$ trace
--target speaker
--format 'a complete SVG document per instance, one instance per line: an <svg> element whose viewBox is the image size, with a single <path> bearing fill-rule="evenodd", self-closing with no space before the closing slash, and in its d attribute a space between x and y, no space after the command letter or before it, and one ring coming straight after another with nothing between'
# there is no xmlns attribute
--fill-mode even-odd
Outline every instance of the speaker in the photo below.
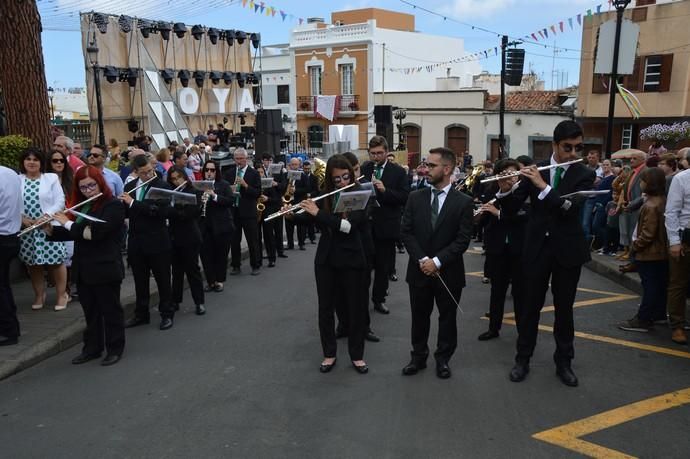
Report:
<svg viewBox="0 0 690 459"><path fill-rule="evenodd" d="M255 157L260 160L264 154L269 154L275 158L276 157L281 154L280 141L281 137L277 134L261 134L257 133L255 137Z"/></svg>
<svg viewBox="0 0 690 459"><path fill-rule="evenodd" d="M505 83L509 86L520 86L523 74L523 70L525 57L525 49L519 49L511 48L506 51L506 56Z"/></svg>
<svg viewBox="0 0 690 459"><path fill-rule="evenodd" d="M383 136L386 140L388 144L388 150L391 151L393 150L393 124L390 123L386 124L376 124L376 135Z"/></svg>
<svg viewBox="0 0 690 459"><path fill-rule="evenodd" d="M257 134L261 134L265 133L270 134L276 134L281 135L283 130L282 123L282 113L280 109L262 109L257 111L256 116L256 128Z"/></svg>
<svg viewBox="0 0 690 459"><path fill-rule="evenodd" d="M374 120L375 124L392 124L393 122L392 105L375 105L374 110Z"/></svg>

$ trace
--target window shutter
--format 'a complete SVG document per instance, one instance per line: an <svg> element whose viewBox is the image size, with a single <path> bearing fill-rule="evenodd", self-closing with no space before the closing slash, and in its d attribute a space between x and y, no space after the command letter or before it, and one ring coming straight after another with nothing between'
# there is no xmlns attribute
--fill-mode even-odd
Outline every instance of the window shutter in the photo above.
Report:
<svg viewBox="0 0 690 459"><path fill-rule="evenodd" d="M641 91L641 83L642 79L641 70L641 66L642 58L636 57L634 62L633 73L624 77L623 86L627 89L634 92Z"/></svg>
<svg viewBox="0 0 690 459"><path fill-rule="evenodd" d="M656 0L637 0L636 5L638 7L649 5L652 5L656 3Z"/></svg>
<svg viewBox="0 0 690 459"><path fill-rule="evenodd" d="M607 75L593 74L592 93L595 94L606 94L610 92L604 83L611 78Z"/></svg>
<svg viewBox="0 0 690 459"><path fill-rule="evenodd" d="M666 92L670 90L671 77L672 73L673 59L673 54L666 54L662 56L661 73L659 89L660 92Z"/></svg>

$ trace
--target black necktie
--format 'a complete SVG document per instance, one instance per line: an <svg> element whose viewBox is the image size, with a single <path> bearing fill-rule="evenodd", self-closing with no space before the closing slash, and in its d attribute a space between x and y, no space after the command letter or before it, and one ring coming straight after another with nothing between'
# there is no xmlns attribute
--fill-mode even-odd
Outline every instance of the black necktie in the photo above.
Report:
<svg viewBox="0 0 690 459"><path fill-rule="evenodd" d="M445 191L432 188L433 195L433 199L431 207L431 220L432 228L434 228L438 217L439 211L439 196Z"/></svg>

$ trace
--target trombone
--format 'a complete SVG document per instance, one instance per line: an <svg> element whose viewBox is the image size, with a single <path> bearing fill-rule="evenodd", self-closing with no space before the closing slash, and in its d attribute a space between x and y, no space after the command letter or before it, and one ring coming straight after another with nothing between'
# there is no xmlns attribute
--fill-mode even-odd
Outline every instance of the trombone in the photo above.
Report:
<svg viewBox="0 0 690 459"><path fill-rule="evenodd" d="M18 235L19 237L41 227L55 219L54 215L46 215L41 217L37 222L21 231ZM87 203L92 201L100 197L104 193L99 193L93 196L70 208L64 210L64 212L70 212L82 206Z"/></svg>

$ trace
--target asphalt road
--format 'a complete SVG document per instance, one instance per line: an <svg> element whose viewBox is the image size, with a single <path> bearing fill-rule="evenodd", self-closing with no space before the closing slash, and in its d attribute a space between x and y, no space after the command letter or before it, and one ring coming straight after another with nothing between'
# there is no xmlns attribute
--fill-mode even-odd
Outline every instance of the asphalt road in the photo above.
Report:
<svg viewBox="0 0 690 459"><path fill-rule="evenodd" d="M523 458L582 457L578 452L612 458L616 452L641 457L681 458L690 455L690 390L690 354L687 347L674 345L662 327L647 335L618 331L614 323L634 314L638 299L630 292L584 269L580 286L597 292L581 291L577 299L586 303L576 309L576 330L588 334L576 339L575 371L581 380L579 388L567 388L556 378L551 357L554 346L550 333L543 330L527 381L516 385L508 380L516 334L514 325L505 324L500 339L481 343L475 338L489 326L481 317L488 307L488 286L471 274L461 302L465 314L459 315L459 348L451 363L453 378L439 381L432 367L413 377L401 376L401 368L408 362L410 317L406 283L391 283L388 317L372 313L373 328L384 341L366 346L365 357L371 369L368 375L359 375L349 366L345 341L338 342L340 359L332 374L319 374L320 355L312 261L316 246L309 246L306 252L293 251L274 269L264 269L262 276L230 278L224 293L207 296L208 315L196 317L187 291L185 297L187 311L178 315L173 329L162 333L153 325L128 331L125 355L119 364L104 369L95 362L75 367L68 362L80 351L76 347L0 383L0 458L211 458L222 457L245 458ZM475 253L465 255L468 272L480 272L484 257ZM551 325L553 312L542 313L543 325ZM408 256L398 256L398 271L402 272ZM550 443L532 436L546 431Z"/></svg>

